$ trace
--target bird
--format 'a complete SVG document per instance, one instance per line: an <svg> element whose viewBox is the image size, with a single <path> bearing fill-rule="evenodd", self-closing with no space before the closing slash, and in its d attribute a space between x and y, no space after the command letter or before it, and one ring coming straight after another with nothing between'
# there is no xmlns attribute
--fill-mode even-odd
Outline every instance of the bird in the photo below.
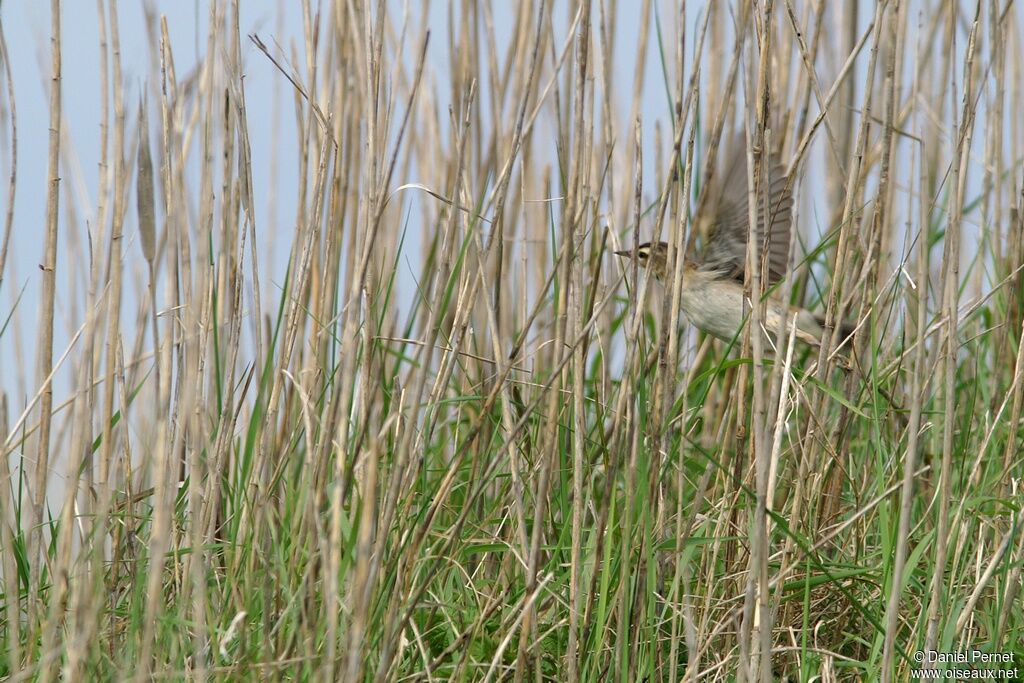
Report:
<svg viewBox="0 0 1024 683"><path fill-rule="evenodd" d="M745 302L744 283L749 222L746 151L742 146L734 142L727 147L725 173L717 184L709 190L711 232L701 258L694 260L684 257L680 303L681 311L693 326L727 343L737 339L750 309L749 301ZM766 177L766 201L759 202L756 234L763 257L766 290L781 281L788 271L789 248L792 237L792 203L791 184L777 156L771 154L762 167ZM824 317L797 306L789 305L770 293L766 298L761 323L773 342L781 324L788 335L790 322L795 315L796 322L795 337L813 347L820 346L825 332ZM665 242L644 242L631 249L615 251L618 256L633 259L664 285L672 281L668 268L669 245ZM854 332L854 325L843 321L839 325L842 340ZM839 359L840 367L847 364L846 359Z"/></svg>

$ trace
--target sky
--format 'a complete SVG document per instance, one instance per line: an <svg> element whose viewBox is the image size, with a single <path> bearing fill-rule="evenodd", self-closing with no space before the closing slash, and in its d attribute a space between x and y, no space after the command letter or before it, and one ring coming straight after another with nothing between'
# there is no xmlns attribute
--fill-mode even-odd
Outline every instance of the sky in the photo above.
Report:
<svg viewBox="0 0 1024 683"><path fill-rule="evenodd" d="M0 292L0 321L13 312L12 323L0 338L0 388L10 392L12 411L29 398L21 388L35 386L32 338L37 328L34 313L38 308L46 208L48 129L48 84L50 64L50 2L6 0L0 9L13 77L18 138L17 185L11 253ZM99 30L96 3L77 0L62 3L63 106L65 111L61 169L62 190L59 258L87 255L97 196L101 114ZM269 148L274 140L290 145L296 134L290 88L278 71L250 41L242 46L249 129L252 147L257 226L262 226L261 272L267 274L265 287L277 287L284 275L292 230L273 227L287 224L296 213L295 196L289 186L299 175L296 155ZM207 2L162 0L151 4L166 19L179 82L193 71L206 46ZM150 71L150 40L146 34L142 2L131 0L118 3L129 126L133 126L134 112ZM301 1L243 0L239 28L243 36L256 33L270 46L303 46ZM84 290L86 267L71 269L58 262L58 306L54 353L58 358L84 318L81 297L61 295ZM426 11L432 34L428 55L428 70L440 96L450 93L446 71L448 12L447 3L433 2ZM140 292L145 281L144 262L139 256L132 195L127 216L128 277L134 277ZM493 7L499 40L508 41L511 5L499 1ZM619 13L616 29L626 36L638 34L639 16L624 7ZM563 37L570 18L568 2L555 10L555 28ZM663 117L669 113L663 90L650 89L648 108L659 107ZM9 134L0 136L0 159L5 179L10 165ZM401 199L411 205L422 200L407 192ZM644 123L650 132L656 119L649 111ZM629 40L618 40L619 50L633 50ZM391 9L400 14L405 3L394 2ZM632 78L632 59L623 76ZM127 301L124 309L134 316L134 308ZM417 183L417 177L399 180Z"/></svg>
<svg viewBox="0 0 1024 683"><path fill-rule="evenodd" d="M50 3L38 0L6 1L0 8L10 58L17 111L18 143L18 180L11 254L0 292L0 319L15 311L9 330L0 337L0 389L7 389L12 400L12 422L27 398L21 388L36 386L32 341L37 329L34 313L38 308L45 219L48 136L48 77L50 65ZM61 170L62 186L59 259L80 258L87 264L88 238L94 218L99 173L101 104L99 31L96 3L78 0L62 2L63 107L65 112ZM297 158L284 152L275 154L264 141L295 139L295 127L281 75L247 39L243 45L246 95L249 103L271 102L274 106L250 106L248 124L253 138L253 173L257 197L267 197L269 185L297 178ZM150 41L144 29L143 2L131 0L118 3L126 100L130 131L134 129L135 111L150 71ZM185 1L152 2L155 11L166 18L179 83L193 71L206 46L207 2ZM243 36L253 33L284 46L302 43L301 3L270 0L243 0L240 27ZM58 262L58 288L54 356L59 357L84 318L80 298L68 293L82 290L87 267L72 269ZM133 193L126 218L126 277L135 279L126 287L125 316L134 316L133 294L144 292L145 264L138 246ZM281 281L288 252L274 249L278 237L287 245L290 235L268 228L262 251L267 256L268 282ZM258 226L272 226L295 213L294 195L281 190L272 205L265 201L257 209ZM10 155L6 134L0 154L6 179ZM55 385L69 389L66 375L62 373ZM72 204L85 214L68 214ZM157 131L151 114L151 131ZM81 275L72 282L72 271Z"/></svg>
<svg viewBox="0 0 1024 683"><path fill-rule="evenodd" d="M0 327L13 310L12 323L0 337L0 390L6 390L11 400L12 422L29 398L22 389L36 386L33 338L36 333L46 202L50 4L44 0L7 0L0 4L0 18L7 41L17 110L18 140L18 178L12 251L0 290ZM100 136L99 45L96 3L79 0L62 2L65 132L62 154L61 258L77 258L87 263L89 231L96 200ZM275 295L283 277L292 231L288 224L295 211L294 187L298 174L297 159L286 151L275 153L270 144L282 140L287 147L296 135L291 95L281 73L247 40L243 46L248 123L252 144L257 226L262 226L261 269L265 295ZM149 3L167 20L179 81L193 69L206 44L207 2L198 0L159 0ZM258 33L268 45L302 46L302 3L297 0L241 0L241 34ZM128 106L138 101L150 68L150 41L144 30L143 1L123 0L118 4ZM414 14L425 5L432 34L427 66L440 97L447 97L447 2L409 3L395 0L390 6L397 17L408 6ZM84 273L86 269L59 268L57 325L54 354L59 357L83 319L81 292L86 283L69 279L71 272ZM633 3L620 1L613 28L616 35L615 78L619 89L629 93L640 18ZM651 43L641 109L645 140L652 140L655 123L669 127L669 108L658 61L656 40ZM134 224L134 199L129 198L127 278L135 278L134 290L141 291L145 277ZM508 41L510 3L499 1L493 4L498 41ZM554 0L557 33L564 38L572 4ZM9 132L0 135L0 175L5 186L10 163ZM691 26L699 20L703 3L692 3L688 15ZM675 3L664 0L655 5L664 17L674 11ZM67 376L57 380L58 400L70 390ZM653 176L654 153L645 153L646 177ZM621 117L628 116L628 102L615 101ZM394 185L419 182L419 177L397 178ZM981 173L975 165L969 184L976 186ZM401 199L410 206L423 199L410 195ZM134 316L134 308L126 302L125 310ZM68 213L71 205L85 214ZM811 214L824 208L811 204ZM410 283L412 272L401 274Z"/></svg>

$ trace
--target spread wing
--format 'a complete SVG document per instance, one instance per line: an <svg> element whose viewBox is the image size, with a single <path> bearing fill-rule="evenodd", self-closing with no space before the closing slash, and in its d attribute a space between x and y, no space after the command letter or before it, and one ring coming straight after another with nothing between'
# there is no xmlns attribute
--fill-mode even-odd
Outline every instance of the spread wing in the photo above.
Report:
<svg viewBox="0 0 1024 683"><path fill-rule="evenodd" d="M742 280L745 272L749 217L746 151L741 140L730 145L726 155L724 172L715 190L717 197L712 197L712 229L702 261L705 269L726 272L732 277ZM762 165L762 173L767 173L767 202L763 201L764 191L759 191L757 236L762 257L767 259L767 286L781 281L787 272L791 236L792 198L784 168L776 155L772 155L768 163Z"/></svg>

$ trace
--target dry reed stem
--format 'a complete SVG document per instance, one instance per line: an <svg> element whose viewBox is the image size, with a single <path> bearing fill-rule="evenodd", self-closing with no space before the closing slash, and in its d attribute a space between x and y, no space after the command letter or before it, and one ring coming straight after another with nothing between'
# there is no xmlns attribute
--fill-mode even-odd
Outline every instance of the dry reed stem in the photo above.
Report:
<svg viewBox="0 0 1024 683"><path fill-rule="evenodd" d="M1008 114L1020 103L1019 12L977 2L975 18L943 3L879 3L862 17L815 0L722 5L528 2L513 9L454 2L429 14L383 2L300 3L296 41L246 36L242 2L210 2L202 55L187 73L167 19L148 13L149 73L136 132L127 128L118 2L98 2L102 92L95 211L67 192L52 255L66 277L42 272L39 329L64 351L34 378L0 399L6 469L0 499L5 600L0 615L7 654L0 671L16 677L87 679L139 662L127 677L243 678L276 673L334 680L462 679L675 680L909 675L908 651L969 641L996 651L1020 631L1020 544L1009 506L1019 474L1021 271L1020 127ZM744 126L752 208L763 199L763 154L780 154L795 185L793 273L771 294L824 312L830 338L841 320L855 319L854 373L831 373L837 337L808 353L786 328L769 340L745 334L735 350L691 332L679 309L683 263L705 244L721 134ZM608 251L659 238L671 243L671 281L663 288ZM252 84L270 76L293 109L295 135L260 131ZM0 289L15 310L0 342L18 349L30 326L16 304L20 259L0 259ZM49 176L76 180L69 137ZM758 244L748 253L750 300L762 290ZM150 140L143 111L159 106L159 135ZM265 152L293 173L264 172ZM138 211L126 215L132 174ZM18 161L11 147L10 193ZM754 304L749 330L765 313Z"/></svg>

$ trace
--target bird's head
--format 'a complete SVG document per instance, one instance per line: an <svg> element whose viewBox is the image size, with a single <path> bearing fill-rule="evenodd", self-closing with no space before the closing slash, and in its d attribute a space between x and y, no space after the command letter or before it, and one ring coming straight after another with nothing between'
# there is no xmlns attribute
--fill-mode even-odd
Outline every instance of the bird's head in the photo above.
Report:
<svg viewBox="0 0 1024 683"><path fill-rule="evenodd" d="M641 266L646 268L656 277L662 280L666 280L668 256L668 244L664 242L653 243L645 242L632 249L613 252L619 256L632 259L634 255Z"/></svg>

